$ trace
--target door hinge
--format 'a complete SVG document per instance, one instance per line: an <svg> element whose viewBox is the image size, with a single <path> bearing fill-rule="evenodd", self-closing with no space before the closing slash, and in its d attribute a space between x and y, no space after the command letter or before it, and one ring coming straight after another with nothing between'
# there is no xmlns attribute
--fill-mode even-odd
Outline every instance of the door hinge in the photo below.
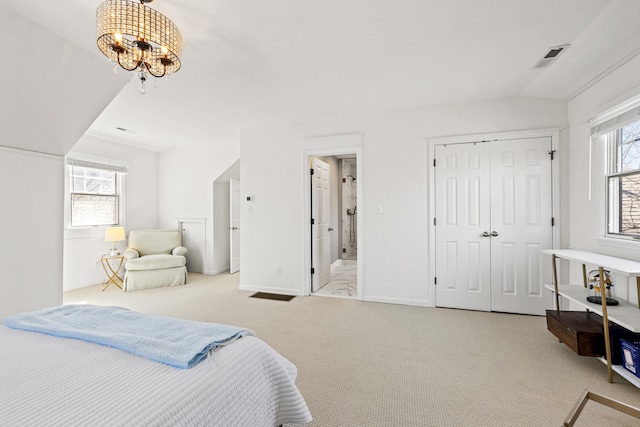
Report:
<svg viewBox="0 0 640 427"><path fill-rule="evenodd" d="M437 277L434 277L434 285L437 285Z"/></svg>
<svg viewBox="0 0 640 427"><path fill-rule="evenodd" d="M310 170L310 175L314 175L314 170L312 167Z"/></svg>
<svg viewBox="0 0 640 427"><path fill-rule="evenodd" d="M311 225L314 225L315 223L315 221L312 217L311 221Z"/></svg>
<svg viewBox="0 0 640 427"><path fill-rule="evenodd" d="M433 221L433 225L436 226L436 218L434 218Z"/></svg>
<svg viewBox="0 0 640 427"><path fill-rule="evenodd" d="M313 268L311 268L311 275L315 274L315 269Z"/></svg>
<svg viewBox="0 0 640 427"><path fill-rule="evenodd" d="M547 153L549 154L552 161L554 160L554 154L556 151L557 150L552 150Z"/></svg>
<svg viewBox="0 0 640 427"><path fill-rule="evenodd" d="M551 219L551 226L555 226L555 219L553 216Z"/></svg>
<svg viewBox="0 0 640 427"><path fill-rule="evenodd" d="M436 159L433 159L433 165L435 168L436 164Z"/></svg>

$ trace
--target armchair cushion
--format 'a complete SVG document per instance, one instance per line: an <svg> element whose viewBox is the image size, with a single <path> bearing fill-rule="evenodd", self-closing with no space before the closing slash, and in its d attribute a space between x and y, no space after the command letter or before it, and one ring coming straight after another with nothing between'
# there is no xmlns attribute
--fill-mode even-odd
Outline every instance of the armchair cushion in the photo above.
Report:
<svg viewBox="0 0 640 427"><path fill-rule="evenodd" d="M174 249L181 246L181 235L179 230L136 230L130 232L129 236L128 247L137 250L140 256L156 254L171 254Z"/></svg>
<svg viewBox="0 0 640 427"><path fill-rule="evenodd" d="M186 266L186 258L183 256L164 254L157 254L155 255L148 255L141 257L129 259L126 263L126 270L154 270L178 267Z"/></svg>

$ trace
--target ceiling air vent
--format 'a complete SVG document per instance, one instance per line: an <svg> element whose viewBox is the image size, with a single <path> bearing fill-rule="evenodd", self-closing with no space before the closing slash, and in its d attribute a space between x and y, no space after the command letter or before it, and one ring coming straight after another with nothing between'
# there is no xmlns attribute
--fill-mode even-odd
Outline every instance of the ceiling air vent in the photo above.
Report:
<svg viewBox="0 0 640 427"><path fill-rule="evenodd" d="M121 127L116 127L114 128L123 132L132 133L134 134L138 133L138 132L128 129Z"/></svg>
<svg viewBox="0 0 640 427"><path fill-rule="evenodd" d="M547 67L559 57L563 53L571 46L568 44L550 48L548 51L538 63L533 67L534 69L539 68L543 68Z"/></svg>

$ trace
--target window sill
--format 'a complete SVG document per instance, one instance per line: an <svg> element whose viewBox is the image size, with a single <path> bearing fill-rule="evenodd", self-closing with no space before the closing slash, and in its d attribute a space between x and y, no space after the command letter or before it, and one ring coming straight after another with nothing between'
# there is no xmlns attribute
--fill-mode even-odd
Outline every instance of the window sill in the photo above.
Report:
<svg viewBox="0 0 640 427"><path fill-rule="evenodd" d="M605 237L592 237L599 245L619 248L640 251L640 240L633 240L621 239Z"/></svg>

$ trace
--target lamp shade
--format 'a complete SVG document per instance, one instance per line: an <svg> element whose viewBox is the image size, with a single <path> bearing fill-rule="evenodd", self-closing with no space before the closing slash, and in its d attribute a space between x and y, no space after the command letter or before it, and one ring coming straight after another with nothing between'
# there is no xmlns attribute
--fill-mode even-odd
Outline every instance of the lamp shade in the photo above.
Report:
<svg viewBox="0 0 640 427"><path fill-rule="evenodd" d="M105 236L104 240L108 242L114 242L121 241L125 240L125 232L124 227L109 227L105 228Z"/></svg>

